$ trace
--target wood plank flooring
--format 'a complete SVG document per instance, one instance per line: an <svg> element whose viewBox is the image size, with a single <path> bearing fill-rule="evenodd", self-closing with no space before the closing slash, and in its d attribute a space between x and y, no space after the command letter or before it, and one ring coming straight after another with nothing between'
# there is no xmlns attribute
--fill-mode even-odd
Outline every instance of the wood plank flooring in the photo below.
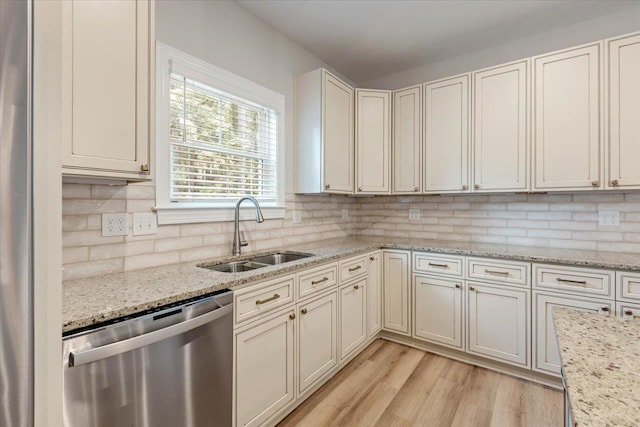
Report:
<svg viewBox="0 0 640 427"><path fill-rule="evenodd" d="M520 426L563 426L563 395L560 391L408 347L403 345L383 340L376 340L333 378L279 424L283 426L489 426L501 427Z"/></svg>

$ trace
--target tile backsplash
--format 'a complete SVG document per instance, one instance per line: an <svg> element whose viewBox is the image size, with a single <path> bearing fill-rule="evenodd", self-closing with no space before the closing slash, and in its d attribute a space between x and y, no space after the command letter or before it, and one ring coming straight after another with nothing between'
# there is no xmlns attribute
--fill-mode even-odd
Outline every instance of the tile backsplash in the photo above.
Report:
<svg viewBox="0 0 640 427"><path fill-rule="evenodd" d="M278 248L314 240L353 236L407 237L444 240L627 252L640 254L640 193L600 193L409 196L383 196L367 198L350 198L343 196L287 194L286 199L287 212L284 219L268 220L261 224L243 220L241 227L249 243L246 252ZM233 235L233 222L224 222L159 226L157 235L105 237L101 236L101 214L111 212L150 212L155 203L155 188L148 184L131 184L124 186L77 184L63 184L63 279L68 280L231 254ZM620 227L598 226L598 211L620 211ZM302 224L293 224L292 213L295 209L302 212ZM420 218L409 220L409 209L419 210ZM343 208L349 209L349 219L342 219Z"/></svg>

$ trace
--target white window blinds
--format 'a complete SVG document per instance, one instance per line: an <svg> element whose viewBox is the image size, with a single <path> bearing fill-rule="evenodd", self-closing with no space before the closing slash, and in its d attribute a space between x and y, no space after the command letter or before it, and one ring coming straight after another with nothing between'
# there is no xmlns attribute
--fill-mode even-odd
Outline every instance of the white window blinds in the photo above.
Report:
<svg viewBox="0 0 640 427"><path fill-rule="evenodd" d="M197 82L173 72L170 77L170 201L175 202L223 202L237 199L244 195L252 195L262 202L274 202L277 198L277 111Z"/></svg>

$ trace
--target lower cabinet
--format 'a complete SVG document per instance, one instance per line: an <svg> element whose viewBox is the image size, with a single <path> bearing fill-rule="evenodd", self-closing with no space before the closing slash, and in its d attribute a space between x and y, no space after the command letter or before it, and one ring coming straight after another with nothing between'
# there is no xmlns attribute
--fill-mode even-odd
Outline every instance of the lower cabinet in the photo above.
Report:
<svg viewBox="0 0 640 427"><path fill-rule="evenodd" d="M414 275L414 337L428 341L462 350L464 349L463 332L463 280L445 279L419 275Z"/></svg>
<svg viewBox="0 0 640 427"><path fill-rule="evenodd" d="M292 309L272 315L255 325L235 331L235 426L255 426L260 425L295 398L294 385L294 333L295 313Z"/></svg>
<svg viewBox="0 0 640 427"><path fill-rule="evenodd" d="M529 301L530 291L526 289L509 288L504 285L490 285L473 282L467 282L468 329L468 352L492 358L504 362L525 367L530 367L529 348L529 332L530 328Z"/></svg>
<svg viewBox="0 0 640 427"><path fill-rule="evenodd" d="M338 363L337 346L337 295L335 291L323 297L304 303L300 303L297 310L299 315L298 328L298 393L301 394L325 374L335 367Z"/></svg>
<svg viewBox="0 0 640 427"><path fill-rule="evenodd" d="M409 260L410 253L405 251L389 251L385 250L383 253L383 296L384 305L383 316L383 329L406 335L410 335L410 311Z"/></svg>
<svg viewBox="0 0 640 427"><path fill-rule="evenodd" d="M366 310L367 302L366 297L367 277L341 287L339 290L340 300L340 360L344 359L352 352L367 340L367 323Z"/></svg>
<svg viewBox="0 0 640 427"><path fill-rule="evenodd" d="M378 251L370 254L368 259L369 263L369 277L367 293L368 304L367 311L368 322L367 323L367 333L368 337L372 337L378 333L382 328L382 265L381 252Z"/></svg>
<svg viewBox="0 0 640 427"><path fill-rule="evenodd" d="M640 304L634 304L623 302L616 302L616 312L618 316L627 319L636 319L640 318Z"/></svg>
<svg viewBox="0 0 640 427"><path fill-rule="evenodd" d="M561 368L561 360L552 315L554 307L563 307L603 314L608 316L612 311L612 301L582 298L573 296L563 296L534 292L534 303L533 326L534 343L533 346L536 349L534 359L533 370L557 376L560 376Z"/></svg>

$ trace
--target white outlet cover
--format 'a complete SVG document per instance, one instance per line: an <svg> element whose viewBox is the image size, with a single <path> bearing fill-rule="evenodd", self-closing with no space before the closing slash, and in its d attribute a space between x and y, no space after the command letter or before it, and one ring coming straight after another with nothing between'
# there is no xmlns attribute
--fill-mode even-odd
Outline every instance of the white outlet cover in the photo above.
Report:
<svg viewBox="0 0 640 427"><path fill-rule="evenodd" d="M349 218L349 212L348 208L343 208L342 211L342 219L344 220L348 220Z"/></svg>
<svg viewBox="0 0 640 427"><path fill-rule="evenodd" d="M157 234L157 218L156 214L152 213L133 213L133 229L132 231L134 236L146 235L150 235Z"/></svg>
<svg viewBox="0 0 640 427"><path fill-rule="evenodd" d="M302 222L301 211L297 210L296 210L292 212L293 220L293 224L301 224Z"/></svg>
<svg viewBox="0 0 640 427"><path fill-rule="evenodd" d="M619 211L598 211L598 222L599 226L604 226L615 227L620 225L620 215Z"/></svg>
<svg viewBox="0 0 640 427"><path fill-rule="evenodd" d="M128 213L108 213L102 214L102 237L119 236L124 236L128 235Z"/></svg>

